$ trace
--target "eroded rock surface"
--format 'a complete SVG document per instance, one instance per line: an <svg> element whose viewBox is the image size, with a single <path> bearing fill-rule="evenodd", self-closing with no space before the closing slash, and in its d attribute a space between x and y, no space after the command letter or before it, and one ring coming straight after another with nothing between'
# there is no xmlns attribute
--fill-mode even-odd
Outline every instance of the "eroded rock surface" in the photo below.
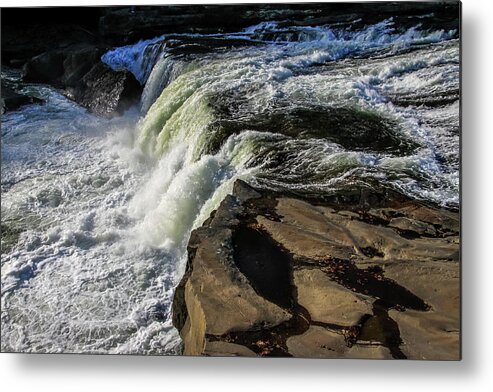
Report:
<svg viewBox="0 0 493 392"><path fill-rule="evenodd" d="M398 197L376 195L365 190L348 198L340 197L321 203L306 201L253 189L241 181L236 181L232 196L227 196L218 209L204 225L193 233L189 245L189 259L186 273L175 294L173 321L184 341L184 355L282 356L340 358L460 359L459 329L460 325L459 214Z"/></svg>

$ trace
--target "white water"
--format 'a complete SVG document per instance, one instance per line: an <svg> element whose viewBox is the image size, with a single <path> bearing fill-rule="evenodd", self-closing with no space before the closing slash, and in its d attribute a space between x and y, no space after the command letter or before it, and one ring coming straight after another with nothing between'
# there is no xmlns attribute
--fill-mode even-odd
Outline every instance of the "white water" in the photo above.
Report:
<svg viewBox="0 0 493 392"><path fill-rule="evenodd" d="M142 116L137 107L121 118L110 120L98 119L46 86L31 86L30 90L47 98L48 104L28 106L2 117L2 223L21 232L18 243L2 255L2 351L78 352L178 354L180 339L171 324L170 312L173 290L182 275L189 232L202 223L230 191L235 178L243 178L259 186L326 193L345 186L349 176L374 177L414 197L454 206L458 204L458 101L438 108L394 105L389 97L420 92L426 94L458 89L458 41L449 39L451 32L393 31L389 20L359 32L338 31L325 28L280 28L274 23L265 23L228 36L263 42L263 46L209 54L203 57L178 58L166 52L166 36L107 52L103 59L116 69L130 69L145 86L141 104ZM232 120L244 119L282 107L355 107L391 119L399 125L399 133L418 142L421 147L407 156L346 149L330 141L312 138L299 139L272 133L249 130L225 138L217 151L207 154L218 116L212 107L219 98L230 97L236 104ZM281 152L291 158L283 165L272 166ZM407 53L408 49L418 44L426 46ZM372 53L372 58L358 59Z"/></svg>
<svg viewBox="0 0 493 392"><path fill-rule="evenodd" d="M216 156L206 156L191 165L184 162L183 147L177 144L159 159L153 161L134 146L136 112L127 113L126 117L110 121L94 117L49 88L41 87L40 92L49 100L44 106L30 106L3 116L2 223L23 230L17 246L11 252L2 254L2 349L8 351L144 353L175 353L179 348L179 338L170 321L170 308L173 290L183 273L186 242L192 227L202 224L197 218L206 200L213 199L215 189L221 184L227 188L241 172L241 165L232 166L231 161L235 156L234 148L227 146ZM208 204L209 213L217 206Z"/></svg>
<svg viewBox="0 0 493 392"><path fill-rule="evenodd" d="M210 126L216 119L210 103L231 92L240 98L234 117L241 118L273 111L280 105L284 108L297 107L354 107L383 117L398 123L402 135L419 143L421 147L413 154L405 157L386 154L371 154L343 150L329 142L324 152L318 152L321 140L281 142L279 149L291 148L296 162L270 172L261 171L261 177L267 177L267 181L252 177L252 183L274 189L294 189L320 193L343 187L348 175L375 176L380 181L388 182L408 195L445 205L456 206L458 202L458 101L445 108L418 106L401 107L394 105L389 97L400 95L404 96L419 92L424 96L459 89L458 40L447 40L450 33L439 32L423 33L413 28L402 34L394 33L387 20L360 32L350 33L318 28L299 28L308 31L304 36L297 32L298 41L287 40L282 46L277 41L268 45L269 51L249 48L208 56L205 60L195 59L189 67L183 66L180 59L181 76L175 77L141 122L140 144L149 154L159 156L171 146L185 139L191 145L187 152L190 163L201 156L206 140L213 132ZM246 30L249 35L257 34L257 39L261 38L264 31L277 31L274 23L265 23ZM308 168L315 168L326 177L303 183L290 181L293 177L306 178ZM372 59L351 59L352 55L380 54ZM407 53L409 46L425 43L427 47ZM251 156L258 156L263 147L260 141ZM145 88L151 90L156 83L150 79ZM340 57L348 57L341 65L333 62ZM302 72L315 64L317 72ZM174 58L166 57L168 67ZM335 151L337 155L327 157Z"/></svg>

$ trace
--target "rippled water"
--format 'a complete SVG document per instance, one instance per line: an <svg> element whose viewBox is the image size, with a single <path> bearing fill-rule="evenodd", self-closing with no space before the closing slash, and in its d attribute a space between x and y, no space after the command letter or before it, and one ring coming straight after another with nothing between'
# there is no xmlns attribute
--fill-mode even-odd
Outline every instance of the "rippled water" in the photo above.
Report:
<svg viewBox="0 0 493 392"><path fill-rule="evenodd" d="M26 87L47 100L47 104L29 106L2 116L2 351L145 353L179 353L179 336L171 325L170 312L173 290L182 275L189 232L202 223L230 190L235 179L241 177L254 185L306 195L328 194L358 184L388 186L413 197L453 208L458 207L459 167L459 43L454 31L397 30L390 20L357 31L331 29L327 27L282 27L269 21L232 35L167 35L108 52L102 59L116 69L130 69L145 86L141 106L114 120L96 118L49 87L36 85ZM191 43L209 46L213 50L190 51ZM232 40L249 43L234 49L227 43Z"/></svg>

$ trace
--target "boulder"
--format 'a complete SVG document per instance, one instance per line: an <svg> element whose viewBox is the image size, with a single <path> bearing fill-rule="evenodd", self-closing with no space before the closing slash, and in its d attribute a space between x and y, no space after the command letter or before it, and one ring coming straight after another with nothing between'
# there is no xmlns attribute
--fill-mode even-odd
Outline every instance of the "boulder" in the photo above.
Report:
<svg viewBox="0 0 493 392"><path fill-rule="evenodd" d="M121 114L132 105L138 102L142 91L142 87L132 74L127 71L114 71L99 60L82 78L78 84L74 87L68 87L67 92L68 96L94 113L103 116L110 117L117 114ZM80 72L76 66L75 73Z"/></svg>
<svg viewBox="0 0 493 392"><path fill-rule="evenodd" d="M67 96L96 114L104 116L111 116L122 113L139 100L142 92L142 87L132 74L126 71L114 71L102 62L100 58L105 49L89 44L82 43L71 45L67 48L50 50L32 58L23 66L23 80L28 81L47 83L65 90Z"/></svg>
<svg viewBox="0 0 493 392"><path fill-rule="evenodd" d="M42 53L30 59L24 64L22 77L24 81L50 84L56 87L64 88L73 87L79 84L84 75L88 73L93 66L99 62L104 50L91 44L77 43L62 49L52 49Z"/></svg>
<svg viewBox="0 0 493 392"><path fill-rule="evenodd" d="M69 52L67 51L63 61L63 74L61 77L61 82L65 88L77 86L86 74L90 71L92 67L100 61L101 56L104 52L104 49L91 45L82 44L78 45L74 45Z"/></svg>
<svg viewBox="0 0 493 392"><path fill-rule="evenodd" d="M232 331L243 331L253 329L273 327L286 321L291 317L288 312L275 304L270 302L257 293L252 285L233 262L232 231L224 226L232 223L229 219L235 215L235 206L232 198L227 198L222 204L229 207L223 210L223 216L216 214L210 221L208 229L195 233L189 246L189 257L193 257L193 262L188 265L186 276L176 290L173 308L173 323L179 329L184 342L184 355L195 355L204 354L206 346L210 348L211 336L223 336Z"/></svg>

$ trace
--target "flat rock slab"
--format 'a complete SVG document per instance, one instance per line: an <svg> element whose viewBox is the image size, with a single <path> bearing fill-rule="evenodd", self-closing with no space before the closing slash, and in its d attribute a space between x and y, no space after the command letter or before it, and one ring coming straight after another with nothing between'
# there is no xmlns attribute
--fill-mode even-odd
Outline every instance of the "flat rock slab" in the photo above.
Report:
<svg viewBox="0 0 493 392"><path fill-rule="evenodd" d="M203 226L192 233L187 271L175 294L173 322L183 338L185 355L286 356L317 358L394 358L455 360L460 358L460 287L458 214L400 197L366 195L365 203L358 203L354 196L336 198L334 202L314 203L252 188L241 181L236 181L232 195L227 196Z"/></svg>
<svg viewBox="0 0 493 392"><path fill-rule="evenodd" d="M353 292L329 279L328 275L324 272L318 269L304 269L294 272L294 284L297 289L297 295L298 303L308 311L312 320L329 324L336 324L346 326L356 325L364 315L372 313L370 301L361 299Z"/></svg>
<svg viewBox="0 0 493 392"><path fill-rule="evenodd" d="M256 353L242 345L232 343L217 341L208 341L203 351L203 355L208 356L228 356L251 357L256 357Z"/></svg>
<svg viewBox="0 0 493 392"><path fill-rule="evenodd" d="M343 336L321 327L311 326L305 334L294 336L288 339L287 344L290 352L294 357L309 358L329 358L366 359L370 358L375 359L393 359L388 349L380 345L362 345L356 344L350 347L348 347Z"/></svg>
<svg viewBox="0 0 493 392"><path fill-rule="evenodd" d="M441 312L428 312L424 314L415 311L397 312L392 310L389 315L399 324L400 334L403 341L401 349L405 355L409 358L428 360L460 360L460 327L459 322L453 322L451 318Z"/></svg>

